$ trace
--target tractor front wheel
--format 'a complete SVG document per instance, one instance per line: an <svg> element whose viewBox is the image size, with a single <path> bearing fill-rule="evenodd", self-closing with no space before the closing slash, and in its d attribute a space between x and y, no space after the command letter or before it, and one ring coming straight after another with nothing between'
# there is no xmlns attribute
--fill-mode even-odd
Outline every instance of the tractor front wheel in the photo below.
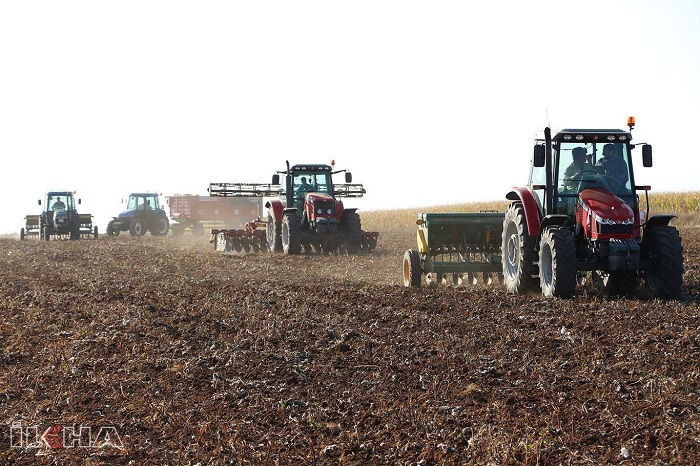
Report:
<svg viewBox="0 0 700 466"><path fill-rule="evenodd" d="M540 284L543 295L548 298L556 297L571 298L574 294L577 281L576 268L576 251L571 229L552 227L545 230L540 242L539 260Z"/></svg>
<svg viewBox="0 0 700 466"><path fill-rule="evenodd" d="M296 212L288 212L283 215L281 230L281 237L283 252L287 255L295 255L301 253L301 222L299 217Z"/></svg>
<svg viewBox="0 0 700 466"><path fill-rule="evenodd" d="M507 291L513 293L522 293L536 290L539 285L538 281L539 269L536 263L538 259L536 249L536 237L528 235L527 223L524 210L521 204L513 203L506 211L502 236L502 262L504 281Z"/></svg>
<svg viewBox="0 0 700 466"><path fill-rule="evenodd" d="M48 241L50 240L51 232L48 226L44 226L42 232L43 239L46 241Z"/></svg>
<svg viewBox="0 0 700 466"><path fill-rule="evenodd" d="M420 253L416 250L407 250L405 253L403 263L403 284L407 287L420 287L421 285L422 270L420 262Z"/></svg>
<svg viewBox="0 0 700 466"><path fill-rule="evenodd" d="M145 233L145 228L142 221L137 218L135 218L131 220L129 232L133 236L142 237Z"/></svg>
<svg viewBox="0 0 700 466"><path fill-rule="evenodd" d="M680 236L677 228L667 225L657 225L645 231L645 238L647 258L651 265L645 272L645 282L648 295L654 298L682 298L683 258L683 250Z"/></svg>
<svg viewBox="0 0 700 466"><path fill-rule="evenodd" d="M267 221L266 230L268 250L271 252L278 252L282 250L281 229L280 222L275 221L274 217L272 212L268 212L268 217Z"/></svg>

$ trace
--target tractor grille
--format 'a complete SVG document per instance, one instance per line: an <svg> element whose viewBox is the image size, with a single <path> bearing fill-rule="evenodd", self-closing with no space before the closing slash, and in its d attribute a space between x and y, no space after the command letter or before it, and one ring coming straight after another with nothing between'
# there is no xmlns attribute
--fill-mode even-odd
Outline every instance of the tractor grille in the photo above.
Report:
<svg viewBox="0 0 700 466"><path fill-rule="evenodd" d="M318 201L314 203L314 211L317 216L333 216L335 213L334 209L335 205L335 201Z"/></svg>
<svg viewBox="0 0 700 466"><path fill-rule="evenodd" d="M616 224L618 225L599 224L599 233L602 234L627 235L631 236L634 232L634 225L630 224L624 225Z"/></svg>

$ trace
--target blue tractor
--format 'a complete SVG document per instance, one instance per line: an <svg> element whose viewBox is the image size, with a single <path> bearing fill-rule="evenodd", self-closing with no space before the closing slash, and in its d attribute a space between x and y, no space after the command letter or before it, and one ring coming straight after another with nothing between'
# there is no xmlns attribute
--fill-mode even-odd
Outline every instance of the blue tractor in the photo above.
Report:
<svg viewBox="0 0 700 466"><path fill-rule="evenodd" d="M125 210L111 220L108 225L106 231L108 236L116 236L123 231L128 231L133 236L142 236L148 231L154 236L163 236L167 235L169 228L169 221L166 212L160 205L159 198L159 194L154 192L131 193Z"/></svg>

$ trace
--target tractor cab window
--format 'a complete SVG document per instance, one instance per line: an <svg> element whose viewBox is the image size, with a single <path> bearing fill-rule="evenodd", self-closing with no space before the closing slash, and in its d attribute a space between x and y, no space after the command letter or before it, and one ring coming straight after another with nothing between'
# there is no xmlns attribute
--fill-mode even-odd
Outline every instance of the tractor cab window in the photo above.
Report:
<svg viewBox="0 0 700 466"><path fill-rule="evenodd" d="M556 169L557 191L557 210L561 213L574 214L576 201L581 190L589 188L602 188L620 196L624 196L630 193L630 175L626 144L599 143L563 142L559 147ZM606 155L602 156L604 150Z"/></svg>
<svg viewBox="0 0 700 466"><path fill-rule="evenodd" d="M62 195L49 195L47 201L47 205L49 206L49 210L54 211L58 211L73 210L73 200L72 196L68 195Z"/></svg>
<svg viewBox="0 0 700 466"><path fill-rule="evenodd" d="M293 187L295 194L295 198L303 198L307 192L320 192L330 194L332 194L332 186L330 182L330 173L301 173L295 173L293 177Z"/></svg>

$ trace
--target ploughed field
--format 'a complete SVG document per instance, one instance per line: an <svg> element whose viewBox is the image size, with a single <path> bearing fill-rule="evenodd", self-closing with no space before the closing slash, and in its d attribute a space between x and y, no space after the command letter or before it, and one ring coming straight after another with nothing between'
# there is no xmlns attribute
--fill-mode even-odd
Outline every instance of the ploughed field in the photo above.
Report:
<svg viewBox="0 0 700 466"><path fill-rule="evenodd" d="M579 288L574 300L545 300L538 295L508 295L500 285L408 289L401 286L403 251L414 246L415 231L411 228L381 232L379 247L372 255L341 256L223 255L203 239L119 236L77 241L34 241L0 240L0 439L2 464L330 464L700 464L700 228L681 228L685 255L684 301L648 301L643 295L622 299Z"/></svg>

